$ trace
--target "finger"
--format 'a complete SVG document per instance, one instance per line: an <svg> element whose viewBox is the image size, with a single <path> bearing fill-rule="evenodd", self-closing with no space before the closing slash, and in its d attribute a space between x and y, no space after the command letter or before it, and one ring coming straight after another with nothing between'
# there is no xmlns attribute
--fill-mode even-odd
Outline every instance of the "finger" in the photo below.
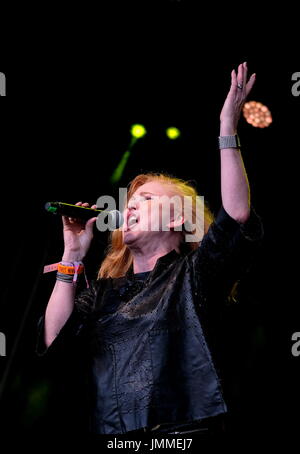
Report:
<svg viewBox="0 0 300 454"><path fill-rule="evenodd" d="M93 209L97 209L97 205L95 204L90 207Z"/></svg>
<svg viewBox="0 0 300 454"><path fill-rule="evenodd" d="M89 219L86 224L86 227L89 226L89 225L94 223L97 219L97 217L92 217L94 218Z"/></svg>
<svg viewBox="0 0 300 454"><path fill-rule="evenodd" d="M89 203L85 202L87 203L83 203L82 206L88 207L89 205Z"/></svg>
<svg viewBox="0 0 300 454"><path fill-rule="evenodd" d="M238 82L237 81L237 78L236 71L233 69L231 73L232 81L234 83Z"/></svg>
<svg viewBox="0 0 300 454"><path fill-rule="evenodd" d="M233 69L231 73L231 83L230 92L235 91L237 87L237 78L235 70Z"/></svg>
<svg viewBox="0 0 300 454"><path fill-rule="evenodd" d="M81 225L82 229L84 228L85 222L81 219L80 218L68 217L68 225L77 224ZM84 203L81 201L80 201L75 204L77 206L86 206L90 205L88 203Z"/></svg>
<svg viewBox="0 0 300 454"><path fill-rule="evenodd" d="M242 85L243 85L243 64L240 64L238 68L237 80L237 84L238 83Z"/></svg>
<svg viewBox="0 0 300 454"><path fill-rule="evenodd" d="M247 67L247 62L244 62L242 66L243 66L243 87L246 87L247 81L248 68Z"/></svg>
<svg viewBox="0 0 300 454"><path fill-rule="evenodd" d="M81 220L83 219L78 218L74 218L70 217L71 218L67 218L69 219L69 223L72 225L73 224L77 224L79 228L84 229L85 221Z"/></svg>
<svg viewBox="0 0 300 454"><path fill-rule="evenodd" d="M246 96L248 96L248 95L252 89L254 84L256 80L256 74L254 74L256 73L252 74L246 86Z"/></svg>
<svg viewBox="0 0 300 454"><path fill-rule="evenodd" d="M93 232L93 225L97 219L97 217L92 217L94 218L89 219L86 224L85 226L85 230L88 234L92 234Z"/></svg>

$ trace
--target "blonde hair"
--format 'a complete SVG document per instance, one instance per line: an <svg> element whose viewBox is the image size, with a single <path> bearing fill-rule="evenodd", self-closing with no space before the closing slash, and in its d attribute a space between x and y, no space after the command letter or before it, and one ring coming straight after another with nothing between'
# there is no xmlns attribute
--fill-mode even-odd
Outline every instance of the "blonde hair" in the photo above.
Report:
<svg viewBox="0 0 300 454"><path fill-rule="evenodd" d="M191 183L164 173L151 173L141 174L135 177L128 185L127 201L126 206L129 200L138 188L146 183L154 181L171 186L173 193L182 197L187 196L192 201L191 212L192 216L191 223L196 226L194 230L188 233L194 234L196 230L198 236L200 231L202 231L201 238L207 231L214 218L208 206L204 203L202 198L198 197L198 193ZM110 233L109 245L106 251L106 256L101 265L98 274L98 279L103 278L117 278L125 275L129 269L133 261L133 257L127 245L123 243L123 236L120 228ZM193 250L199 247L199 241L191 242L185 242L185 232L181 231L182 235L181 247ZM199 219L199 212L201 216L204 210L204 223L203 218Z"/></svg>

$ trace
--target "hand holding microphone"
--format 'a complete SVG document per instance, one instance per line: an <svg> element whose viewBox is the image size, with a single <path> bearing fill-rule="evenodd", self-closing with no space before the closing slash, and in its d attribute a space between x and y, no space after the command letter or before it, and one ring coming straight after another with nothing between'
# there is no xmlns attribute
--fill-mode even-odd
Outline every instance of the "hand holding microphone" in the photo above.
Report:
<svg viewBox="0 0 300 454"><path fill-rule="evenodd" d="M89 248L93 235L93 225L96 220L97 230L104 231L108 229L114 230L120 227L123 223L123 215L117 210L102 210L97 208L97 205L93 205L90 208L88 203L79 202L74 205L61 202L46 202L45 207L46 211L55 214L61 214L63 220L64 230L65 252L63 258L64 261L79 261L83 259ZM104 221L108 218L108 222Z"/></svg>
<svg viewBox="0 0 300 454"><path fill-rule="evenodd" d="M83 272L88 288L89 285L82 261L85 257L90 247L93 236L93 226L96 221L98 230L105 231L103 227L107 227L111 230L118 228L123 222L123 216L118 210L99 210L95 204L90 207L88 203L79 202L75 205L59 202L47 202L45 206L46 211L58 215L62 215L64 244L64 252L61 262L44 266L44 273L52 271L58 270L56 281L53 291L49 300L45 314L45 322L44 337L47 347L49 347L66 322L74 309L77 277ZM101 200L96 202L101 206Z"/></svg>
<svg viewBox="0 0 300 454"><path fill-rule="evenodd" d="M64 245L64 253L62 259L64 261L70 261L70 262L83 260L90 246L93 236L93 225L97 218L98 217L92 217L86 222L82 219L70 217L63 215L62 218L63 225ZM77 202L75 206L82 207L90 207L88 203ZM91 209L97 209L96 205L92 205Z"/></svg>

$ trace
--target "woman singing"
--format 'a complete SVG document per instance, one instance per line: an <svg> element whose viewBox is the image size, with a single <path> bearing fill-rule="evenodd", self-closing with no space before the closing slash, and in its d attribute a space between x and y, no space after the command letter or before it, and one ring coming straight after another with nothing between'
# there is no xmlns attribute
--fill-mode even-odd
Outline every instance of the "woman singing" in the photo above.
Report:
<svg viewBox="0 0 300 454"><path fill-rule="evenodd" d="M90 417L90 432L98 434L122 434L133 431L153 433L213 433L221 429L218 422L227 409L208 336L209 325L237 282L249 267L263 237L262 225L250 202L250 192L237 134L237 126L243 104L255 81L255 74L247 82L247 63L239 65L237 73L232 70L230 90L220 114L221 206L215 219L191 184L166 174L150 173L138 175L129 185L123 225L111 234L109 247L100 268L97 280L91 282L88 288L79 292L73 276L76 270L80 280L83 275L83 261L91 244L94 218L84 224L76 219L63 217L64 249L60 270L44 316L40 323L39 355L54 350L60 345L82 342L88 358ZM185 200L190 201L189 209L185 209ZM172 199L183 203L168 203Z"/></svg>

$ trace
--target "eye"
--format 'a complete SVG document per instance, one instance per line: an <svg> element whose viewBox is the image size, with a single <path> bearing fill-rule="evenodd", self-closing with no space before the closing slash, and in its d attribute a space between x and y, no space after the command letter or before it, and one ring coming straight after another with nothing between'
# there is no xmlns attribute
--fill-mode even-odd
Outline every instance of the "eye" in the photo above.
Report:
<svg viewBox="0 0 300 454"><path fill-rule="evenodd" d="M153 197L150 195L146 195L144 196L139 196L138 200L141 202L145 201L146 200L151 200Z"/></svg>

